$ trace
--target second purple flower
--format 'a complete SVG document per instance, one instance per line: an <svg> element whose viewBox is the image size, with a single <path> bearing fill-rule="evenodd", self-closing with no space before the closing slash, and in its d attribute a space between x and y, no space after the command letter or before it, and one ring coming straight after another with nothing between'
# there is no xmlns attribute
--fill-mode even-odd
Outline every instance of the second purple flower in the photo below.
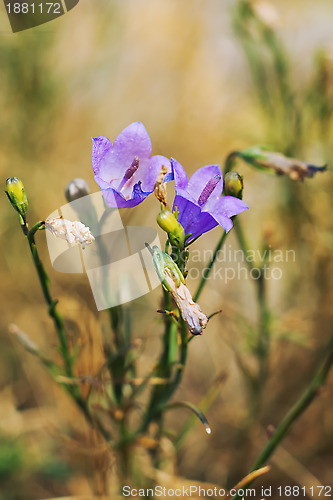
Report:
<svg viewBox="0 0 333 500"><path fill-rule="evenodd" d="M186 172L180 163L176 160L172 160L172 165L175 184L176 195L173 207L173 212L177 207L178 215L178 220L185 230L185 234L193 234L188 238L188 242L219 225L221 225L227 233L233 226L231 217L239 214L249 208L242 200L232 196L222 196L223 188L223 177L219 165L210 165L200 168L188 179Z"/></svg>

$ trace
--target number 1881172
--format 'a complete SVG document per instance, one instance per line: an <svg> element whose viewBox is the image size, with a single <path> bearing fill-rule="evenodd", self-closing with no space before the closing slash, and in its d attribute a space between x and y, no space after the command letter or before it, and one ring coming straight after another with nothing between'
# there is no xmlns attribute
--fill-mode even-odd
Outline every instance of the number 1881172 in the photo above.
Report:
<svg viewBox="0 0 333 500"><path fill-rule="evenodd" d="M10 3L6 4L8 14L33 14L37 13L42 14L61 14L61 6L60 2L31 3L24 2L22 3L16 2L14 3Z"/></svg>
<svg viewBox="0 0 333 500"><path fill-rule="evenodd" d="M332 490L331 486L313 486L306 488L304 485L303 487L297 486L279 486L277 489L280 497L284 496L287 497L299 497L297 496L303 497L307 496L314 497L332 497Z"/></svg>

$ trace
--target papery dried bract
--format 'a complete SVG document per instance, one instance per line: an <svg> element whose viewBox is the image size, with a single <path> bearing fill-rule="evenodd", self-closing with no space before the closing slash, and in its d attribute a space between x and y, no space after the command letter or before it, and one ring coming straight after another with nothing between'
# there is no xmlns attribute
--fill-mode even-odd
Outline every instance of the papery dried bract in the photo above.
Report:
<svg viewBox="0 0 333 500"><path fill-rule="evenodd" d="M185 284L181 282L177 288L171 272L167 267L164 272L165 274L165 279L171 291L172 296L176 303L183 319L186 323L192 335L200 335L208 323L208 318L202 311L199 305L193 301L190 291Z"/></svg>
<svg viewBox="0 0 333 500"><path fill-rule="evenodd" d="M167 199L167 195L166 184L164 183L164 179L166 175L168 170L166 166L163 165L160 173L158 177L154 186L154 193L156 197L165 208L168 204Z"/></svg>
<svg viewBox="0 0 333 500"><path fill-rule="evenodd" d="M65 219L61 218L57 218L53 219L49 219L45 221L45 229L49 230L54 236L66 240L70 244L75 244L80 243L84 250L85 245L92 243L95 239L91 232L89 228L79 221L69 221Z"/></svg>

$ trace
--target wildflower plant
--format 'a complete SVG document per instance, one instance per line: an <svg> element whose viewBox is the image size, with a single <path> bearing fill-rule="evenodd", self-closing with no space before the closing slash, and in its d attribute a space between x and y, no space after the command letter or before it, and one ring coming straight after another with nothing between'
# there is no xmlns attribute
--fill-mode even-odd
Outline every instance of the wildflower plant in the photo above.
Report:
<svg viewBox="0 0 333 500"><path fill-rule="evenodd" d="M161 352L151 369L140 379L137 375L136 356L132 353L136 345L131 333L128 308L121 304L109 309L110 335L104 346L105 363L99 372L79 376L76 366L78 345L70 346L65 322L58 307L58 301L53 298L49 278L39 254L36 238L40 231L48 230L56 237L84 247L96 240L88 226L79 220L70 221L60 218L42 220L29 227L28 220L28 201L22 182L14 177L7 180L6 193L12 205L19 215L19 221L29 245L47 307L58 337L62 366L57 364L41 354L40 350L18 326L13 326L12 331L28 351L38 357L53 378L63 385L92 428L96 429L118 458L120 483L125 484L133 478L133 463L135 459L135 449L143 443L149 448L153 466L159 467L161 453L159 442L164 433L164 416L167 411L179 408L189 409L200 419L209 435L212 430L202 410L189 401L176 401L172 399L179 385L186 366L188 349L193 338L200 342L200 334L209 335L209 321L217 311L202 311L198 302L220 249L233 225L240 248L246 253L247 245L239 217L248 207L243 200L243 178L231 169L239 156L251 164L259 162L258 155L250 160L244 151L227 156L223 174L219 165L208 165L198 169L189 179L185 170L177 160L157 155L152 157L152 144L146 129L139 121L126 127L113 143L104 136L93 138L92 165L95 179L104 197L105 211L98 223L102 223L108 215L109 207L134 209L150 195L156 196L156 221L165 232L164 249L146 243L157 276L161 283L163 304L159 312L164 324ZM267 375L270 340L270 315L265 292L265 283L262 278L258 283L259 321L254 350L258 360L258 374L249 374L245 365L241 365L253 388L251 395L254 414L260 402L260 390ZM300 413L310 404L319 386L324 382L333 361L332 341L329 346L329 353L303 397L295 404L255 463L253 471L262 467ZM191 283L187 283L187 267L191 246L199 237L220 225L223 232L195 293L190 293ZM103 418L91 402L95 384L105 383L105 370L109 374L111 389L105 390L102 402ZM88 194L88 187L82 179L76 179L67 186L66 193L67 199L72 201ZM165 183L174 181L174 199L169 203ZM89 382L92 388L86 394L82 384ZM146 389L148 393L144 404L139 397ZM99 253L105 253L104 242L99 241ZM312 177L314 170L308 176L302 166L303 177ZM90 213L90 220L94 220L96 213ZM112 288L112 283L102 284Z"/></svg>

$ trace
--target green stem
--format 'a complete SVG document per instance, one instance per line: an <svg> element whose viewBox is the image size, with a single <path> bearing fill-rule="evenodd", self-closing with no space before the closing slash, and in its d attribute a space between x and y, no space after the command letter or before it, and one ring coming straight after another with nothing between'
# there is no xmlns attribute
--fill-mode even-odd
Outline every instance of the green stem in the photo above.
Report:
<svg viewBox="0 0 333 500"><path fill-rule="evenodd" d="M224 232L221 237L214 251L213 257L208 265L204 270L203 275L200 282L196 292L193 298L194 302L198 302L197 301L205 285L209 275L215 262L219 252L223 245L225 241L227 234L228 233Z"/></svg>
<svg viewBox="0 0 333 500"><path fill-rule="evenodd" d="M249 247L242 229L242 227L239 221L240 220L235 219L234 222L234 230L240 247L244 255L245 260L246 264L248 267L250 272L256 267L253 263L252 261L251 261L247 258L249 254Z"/></svg>
<svg viewBox="0 0 333 500"><path fill-rule="evenodd" d="M30 231L24 231L27 237L33 260L38 276L44 297L48 307L48 312L53 321L58 337L60 345L60 350L64 363L65 373L69 378L73 378L73 360L69 348L68 341L63 319L57 308L58 301L52 298L50 287L50 281L47 273L39 255L35 239L36 232L44 226L45 222L41 221L33 226ZM66 389L82 412L87 422L92 426L97 428L106 441L110 441L111 436L97 419L92 416L89 410L87 403L83 398L79 387L75 385L65 385ZM50 373L52 374L49 368Z"/></svg>
<svg viewBox="0 0 333 500"><path fill-rule="evenodd" d="M259 327L256 352L259 364L258 371L257 384L252 385L255 393L251 395L252 414L256 415L259 409L260 403L260 393L267 377L267 368L270 345L270 335L269 328L270 316L267 304L266 295L266 283L264 274L262 268L258 267L259 276L257 279L251 274L250 275L255 281L257 288L257 297L259 313ZM248 266L250 273L255 269L257 269L255 264L247 258L249 254L249 248L239 220L235 218L234 225L235 233L240 247L243 252L247 266Z"/></svg>
<svg viewBox="0 0 333 500"><path fill-rule="evenodd" d="M333 333L326 347L323 352L328 353L320 365L308 386L298 400L292 407L283 419L275 431L273 436L268 442L249 471L251 472L260 468L264 465L274 452L298 417L304 413L304 412L315 398L326 381L329 372L333 364ZM232 500L235 500L241 498L237 495L235 495Z"/></svg>
<svg viewBox="0 0 333 500"><path fill-rule="evenodd" d="M232 170L234 166L237 159L238 153L237 151L233 151L227 156L224 165L223 176L224 178L226 174Z"/></svg>
<svg viewBox="0 0 333 500"><path fill-rule="evenodd" d="M153 390L148 407L141 425L136 434L136 436L140 435L145 432L151 421L159 421L162 415L163 408L172 396L180 383L186 362L187 356L187 349L188 345L187 336L187 325L181 317L179 318L180 328L181 344L179 348L179 358L175 375L172 381L164 385L158 386ZM177 328L175 323L174 323L169 316L170 326L166 326L164 337L164 347L158 367L155 374L166 379L172 375L172 366L175 364L170 355L170 345L174 343L169 339L175 334L177 334Z"/></svg>
<svg viewBox="0 0 333 500"><path fill-rule="evenodd" d="M44 297L48 307L48 311L49 315L53 320L60 344L61 355L62 355L64 362L66 375L69 377L73 377L72 358L69 349L66 331L65 330L63 318L57 309L57 305L58 301L53 299L51 295L49 278L42 262L39 256L35 239L35 234L44 224L44 222L37 222L28 233L27 236L33 260L39 279Z"/></svg>

